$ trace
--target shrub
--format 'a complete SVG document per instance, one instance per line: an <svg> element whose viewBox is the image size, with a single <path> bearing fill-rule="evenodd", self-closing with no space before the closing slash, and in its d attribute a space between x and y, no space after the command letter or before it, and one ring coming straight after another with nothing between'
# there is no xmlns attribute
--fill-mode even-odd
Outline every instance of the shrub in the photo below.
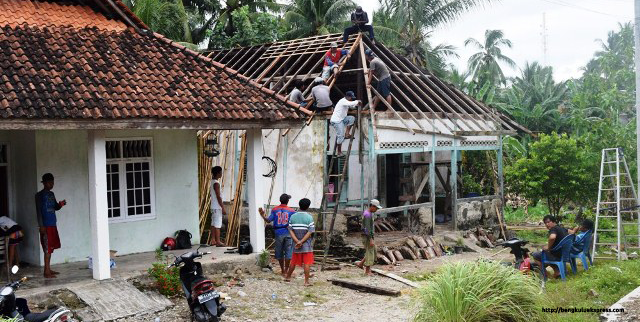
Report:
<svg viewBox="0 0 640 322"><path fill-rule="evenodd" d="M504 266L493 262L479 261L477 262L462 262L446 265L436 274L431 277L426 285L418 290L417 299L420 309L414 319L415 322L432 321L536 321L543 321L548 318L542 314L541 309L544 299L540 291L540 285L538 280L524 275L511 267Z"/></svg>
<svg viewBox="0 0 640 322"><path fill-rule="evenodd" d="M270 254L268 250L266 249L259 254L259 255L257 259L257 264L260 268L264 268L269 267L270 261Z"/></svg>
<svg viewBox="0 0 640 322"><path fill-rule="evenodd" d="M164 256L161 249L157 249L155 254L156 260L148 270L148 273L155 282L157 288L160 293L166 296L171 296L179 294L182 290L178 267L168 267L169 263L169 256Z"/></svg>

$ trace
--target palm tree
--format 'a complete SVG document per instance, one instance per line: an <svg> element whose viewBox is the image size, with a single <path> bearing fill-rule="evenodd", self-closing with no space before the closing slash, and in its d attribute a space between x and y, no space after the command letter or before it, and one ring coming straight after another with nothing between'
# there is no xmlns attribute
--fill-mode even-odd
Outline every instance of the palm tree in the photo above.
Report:
<svg viewBox="0 0 640 322"><path fill-rule="evenodd" d="M494 85L503 84L507 82L499 63L504 63L513 69L517 64L510 58L506 56L502 53L502 46L512 47L511 41L505 38L502 30L486 30L483 43L473 38L469 38L464 42L465 46L473 46L480 50L471 56L468 61L469 69L473 75L473 78L477 83L482 84L489 82Z"/></svg>
<svg viewBox="0 0 640 322"><path fill-rule="evenodd" d="M453 47L445 44L434 46L428 41L435 28L451 22L458 18L470 9L484 3L488 3L492 0L381 0L381 9L375 17L375 29L379 39L395 48L400 49L405 56L414 63L435 71L439 69L444 73L444 58L453 53ZM439 51L434 55L430 52L434 49Z"/></svg>
<svg viewBox="0 0 640 322"><path fill-rule="evenodd" d="M173 40L180 42L192 43L191 32L189 25L189 17L181 0L125 0L125 3L133 12L137 16L152 30L161 34Z"/></svg>
<svg viewBox="0 0 640 322"><path fill-rule="evenodd" d="M350 0L339 0L335 1L327 0L293 0L291 4L286 7L286 11L284 17L284 21L289 30L285 33L284 38L291 39L319 35L334 32L341 32L348 22L349 13L356 9L356 4Z"/></svg>
<svg viewBox="0 0 640 322"><path fill-rule="evenodd" d="M221 11L217 22L224 24L224 30L227 36L232 36L237 30L233 17L233 12L243 7L247 6L250 13L273 11L274 12L280 12L283 6L275 2L277 0L265 0L261 1L249 0L225 0L225 8Z"/></svg>

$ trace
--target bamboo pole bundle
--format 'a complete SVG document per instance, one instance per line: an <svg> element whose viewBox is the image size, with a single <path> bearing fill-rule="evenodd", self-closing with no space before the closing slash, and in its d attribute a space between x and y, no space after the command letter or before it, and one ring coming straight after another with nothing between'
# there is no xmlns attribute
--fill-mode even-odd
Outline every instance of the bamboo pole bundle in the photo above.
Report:
<svg viewBox="0 0 640 322"><path fill-rule="evenodd" d="M199 220L200 236L204 236L205 229L208 225L208 220L210 223L210 190L211 172L212 164L209 158L204 153L207 138L208 138L212 131L199 131L197 135L198 168L198 180L199 202Z"/></svg>
<svg viewBox="0 0 640 322"><path fill-rule="evenodd" d="M226 238L225 243L229 246L238 246L240 225L241 223L241 217L242 195L243 187L245 162L246 156L247 138L245 132L242 137L238 177L236 184L236 189L231 210L228 216Z"/></svg>

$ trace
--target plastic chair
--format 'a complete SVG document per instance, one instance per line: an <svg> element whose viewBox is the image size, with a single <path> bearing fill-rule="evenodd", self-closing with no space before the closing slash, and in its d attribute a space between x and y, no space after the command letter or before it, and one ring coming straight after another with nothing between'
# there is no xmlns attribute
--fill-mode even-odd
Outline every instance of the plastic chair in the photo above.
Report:
<svg viewBox="0 0 640 322"><path fill-rule="evenodd" d="M583 265L584 270L588 270L589 265L593 265L591 260L590 251L592 235L592 231L590 230L585 233L583 238L584 242L583 247L581 252L577 254L571 253L570 255L572 272L575 274L577 273L577 268L576 259L580 259ZM589 264L586 263L588 258Z"/></svg>
<svg viewBox="0 0 640 322"><path fill-rule="evenodd" d="M566 281L566 263L570 264L571 260L570 254L573 243L575 239L575 235L567 235L561 240L559 244L550 251L561 251L561 256L560 261L548 261L546 258L546 253L542 251L541 262L542 266L541 269L544 281L546 281L546 274L545 265L556 265L560 271L560 275L563 281Z"/></svg>

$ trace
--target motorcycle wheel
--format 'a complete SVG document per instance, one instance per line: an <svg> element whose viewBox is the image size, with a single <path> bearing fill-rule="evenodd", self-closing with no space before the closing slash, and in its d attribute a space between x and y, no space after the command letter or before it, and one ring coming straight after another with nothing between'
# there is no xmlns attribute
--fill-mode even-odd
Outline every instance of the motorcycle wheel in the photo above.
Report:
<svg viewBox="0 0 640 322"><path fill-rule="evenodd" d="M194 322L218 322L220 321L219 317L215 316L213 316L206 310L204 310L200 307L196 307L192 312L191 317L191 321Z"/></svg>

